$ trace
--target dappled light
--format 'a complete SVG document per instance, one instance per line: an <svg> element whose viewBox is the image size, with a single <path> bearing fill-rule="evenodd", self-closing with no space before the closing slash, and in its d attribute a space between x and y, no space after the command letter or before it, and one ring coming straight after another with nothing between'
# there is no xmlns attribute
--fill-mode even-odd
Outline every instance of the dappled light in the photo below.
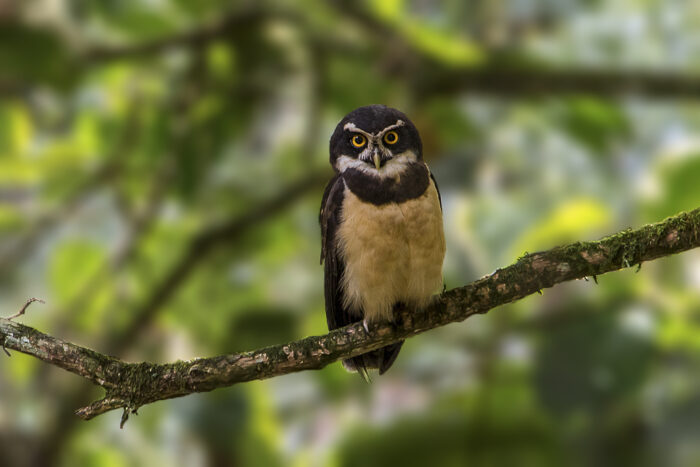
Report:
<svg viewBox="0 0 700 467"><path fill-rule="evenodd" d="M0 316L12 316L32 297L42 299L1 329L34 328L64 341L128 362L169 363L263 349L326 334L318 216L324 184L332 177L327 144L337 122L352 109L377 102L405 111L421 134L425 159L441 190L447 252L443 270L446 289L465 316L433 314L435 329L407 339L393 367L370 384L336 364L144 405L119 431L122 411L112 411L85 423L73 412L104 397L104 391L85 380L18 351L28 342L9 341L0 356L0 466L13 466L446 465L697 465L700 461L700 298L700 253L696 250L660 258L695 246L697 224L681 216L689 230L647 230L655 240L610 252L571 249L610 235L632 235L645 226L700 207L700 31L700 10L690 3L661 1L523 2L390 0L140 1L0 0ZM558 276L538 295L533 268L518 276L533 287L526 292L490 280L492 272L518 262ZM481 279L508 296L486 309L459 289ZM543 253L577 253L581 264L606 264L604 276ZM379 339L408 336L411 330L386 327ZM354 345L377 345L362 336Z"/></svg>

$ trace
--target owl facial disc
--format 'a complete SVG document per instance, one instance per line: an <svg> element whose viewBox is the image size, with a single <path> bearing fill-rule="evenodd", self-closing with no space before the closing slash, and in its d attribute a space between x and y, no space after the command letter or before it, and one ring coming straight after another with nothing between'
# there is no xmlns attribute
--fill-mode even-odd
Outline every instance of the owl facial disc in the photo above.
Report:
<svg viewBox="0 0 700 467"><path fill-rule="evenodd" d="M382 165L382 159L388 159L391 154L381 143L383 135L387 132L405 125L405 121L398 119L396 123L385 128L375 134L367 132L359 128L354 123L349 122L344 125L343 129L347 131L361 134L367 138L368 143L366 149L357 158L368 163L373 162L376 169L379 170Z"/></svg>

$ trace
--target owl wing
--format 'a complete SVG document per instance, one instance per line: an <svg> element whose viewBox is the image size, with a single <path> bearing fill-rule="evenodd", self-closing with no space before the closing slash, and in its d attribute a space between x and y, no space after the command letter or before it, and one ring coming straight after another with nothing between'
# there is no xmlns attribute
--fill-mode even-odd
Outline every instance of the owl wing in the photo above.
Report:
<svg viewBox="0 0 700 467"><path fill-rule="evenodd" d="M337 175L328 183L324 192L319 218L322 236L321 262L324 266L324 288L326 315L329 331L354 322L343 306L343 292L340 284L345 268L344 262L338 250L336 234L340 224L345 185L341 176Z"/></svg>
<svg viewBox="0 0 700 467"><path fill-rule="evenodd" d="M428 172L430 173L430 177L435 187L438 197L440 208L442 212L442 204L441 195L436 180L433 175L432 172Z"/></svg>

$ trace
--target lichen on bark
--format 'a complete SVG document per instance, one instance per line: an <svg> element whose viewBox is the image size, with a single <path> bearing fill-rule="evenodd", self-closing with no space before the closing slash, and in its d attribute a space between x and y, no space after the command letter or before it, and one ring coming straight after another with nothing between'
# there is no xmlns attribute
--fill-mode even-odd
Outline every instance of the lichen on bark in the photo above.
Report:
<svg viewBox="0 0 700 467"><path fill-rule="evenodd" d="M247 352L163 364L126 362L62 340L9 320L0 318L0 342L6 348L22 352L86 378L107 391L104 398L75 412L83 419L89 419L107 411L124 408L122 423L141 406L156 401L210 390L256 379L263 379L294 372L322 368L335 361L370 351L440 326L486 312L500 305L515 301L561 282L599 275L700 246L700 208L636 230L628 229L597 241L572 243L541 252L527 253L510 266L500 269L469 284L444 292L423 310L400 310L396 322L370 325L369 334L361 323L356 323L320 336L311 336L289 343Z"/></svg>

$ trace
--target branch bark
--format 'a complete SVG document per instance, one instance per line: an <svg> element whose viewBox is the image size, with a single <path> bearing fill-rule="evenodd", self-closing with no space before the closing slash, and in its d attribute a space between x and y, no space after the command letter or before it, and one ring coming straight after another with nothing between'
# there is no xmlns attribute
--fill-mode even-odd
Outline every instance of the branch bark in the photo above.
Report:
<svg viewBox="0 0 700 467"><path fill-rule="evenodd" d="M243 382L307 370L320 369L335 361L364 353L450 323L464 320L472 315L485 313L500 305L512 302L559 283L599 275L691 249L700 246L700 208L636 230L627 230L597 241L578 242L523 256L517 262L469 284L443 293L430 307L418 312L399 311L398 324L379 324L371 326L368 333L359 322L320 336L309 337L289 343L246 352L163 364L126 362L62 340L6 319L0 319L0 338L6 347L35 357L83 377L106 390L104 399L76 411L77 416L87 420L111 410L124 408L122 423L141 406L155 401L184 396L196 392L205 392Z"/></svg>

